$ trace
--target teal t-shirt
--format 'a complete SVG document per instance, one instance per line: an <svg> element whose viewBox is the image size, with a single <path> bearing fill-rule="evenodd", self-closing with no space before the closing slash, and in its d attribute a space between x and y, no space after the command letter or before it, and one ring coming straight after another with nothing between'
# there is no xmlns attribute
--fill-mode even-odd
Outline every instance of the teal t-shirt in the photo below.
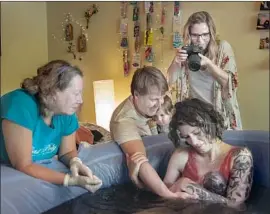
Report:
<svg viewBox="0 0 270 214"><path fill-rule="evenodd" d="M76 114L70 115L57 115L53 116L52 121L52 125L48 126L44 121L40 114L37 99L26 91L22 89L17 89L6 94L1 97L1 123L4 118L10 121L28 129L32 131L32 161L42 160L51 158L57 154L63 136L66 136L71 134L77 130L79 126L78 121ZM5 148L5 144L1 124L0 128L1 133L0 136L1 160L9 163L9 159ZM21 141L19 136L18 141L19 146L23 147L25 142Z"/></svg>

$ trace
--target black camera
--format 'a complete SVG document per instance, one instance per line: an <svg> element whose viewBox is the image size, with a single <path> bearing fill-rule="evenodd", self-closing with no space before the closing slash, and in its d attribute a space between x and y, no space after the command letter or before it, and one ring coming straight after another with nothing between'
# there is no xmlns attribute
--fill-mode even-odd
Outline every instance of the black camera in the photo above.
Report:
<svg viewBox="0 0 270 214"><path fill-rule="evenodd" d="M199 55L198 54L202 52L202 51L201 47L194 45L190 44L192 45L183 46L182 49L187 51L188 56L187 60L188 66L191 71L196 71L200 70L201 66L201 59Z"/></svg>

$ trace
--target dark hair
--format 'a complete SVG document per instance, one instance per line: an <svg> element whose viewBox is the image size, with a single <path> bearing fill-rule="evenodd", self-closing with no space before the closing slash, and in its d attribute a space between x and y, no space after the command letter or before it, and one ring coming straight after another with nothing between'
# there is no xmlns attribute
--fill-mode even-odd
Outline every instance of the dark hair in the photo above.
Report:
<svg viewBox="0 0 270 214"><path fill-rule="evenodd" d="M193 99L189 99L179 102L175 104L175 112L172 117L170 124L170 131L169 136L177 148L179 145L180 141L179 137L177 133L177 129L182 125L189 125L195 127L199 127L203 133L209 136L213 139L217 138L222 139L222 135L224 130L226 129L224 125L224 120L220 113L214 110L213 105L204 102L198 99L194 98Z"/></svg>
<svg viewBox="0 0 270 214"><path fill-rule="evenodd" d="M50 96L54 95L57 90L63 91L68 87L71 81L74 77L78 75L83 77L82 71L77 67L73 66L69 63L63 60L53 60L37 69L37 75L31 78L25 78L21 84L21 88L25 89L27 91L31 94L36 96L40 104L40 111L43 116L47 115L49 111L48 106L48 102Z"/></svg>
<svg viewBox="0 0 270 214"><path fill-rule="evenodd" d="M144 95L148 94L152 87L155 86L161 91L161 94L165 94L168 90L168 84L166 79L162 72L158 69L154 67L150 66L145 66L145 67L137 69L134 74L132 79L131 86L131 94L134 95L134 91L137 91L140 95Z"/></svg>
<svg viewBox="0 0 270 214"><path fill-rule="evenodd" d="M161 104L161 109L167 114L171 114L173 110L173 106L171 98L167 95L164 96L164 101L162 105Z"/></svg>

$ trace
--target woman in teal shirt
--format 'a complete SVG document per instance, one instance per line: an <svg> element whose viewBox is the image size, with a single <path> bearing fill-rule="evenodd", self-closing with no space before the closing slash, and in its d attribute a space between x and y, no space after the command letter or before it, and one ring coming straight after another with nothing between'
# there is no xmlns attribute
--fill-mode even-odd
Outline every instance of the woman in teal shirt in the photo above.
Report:
<svg viewBox="0 0 270 214"><path fill-rule="evenodd" d="M77 157L77 153L75 139L75 132L79 127L77 118L75 113L80 105L82 104L83 76L79 68L71 66L68 62L60 60L56 60L48 63L41 67L37 71L37 75L32 78L28 78L23 81L20 88L10 92L1 97L1 133L0 137L1 143L1 161L10 164L16 169L29 175L55 184L62 184L65 186L71 186L76 185L87 189L92 192L96 191L102 185L102 181L96 177L88 167ZM72 174L66 174L44 167L34 162L49 159L55 156L57 153L60 161L70 168Z"/></svg>

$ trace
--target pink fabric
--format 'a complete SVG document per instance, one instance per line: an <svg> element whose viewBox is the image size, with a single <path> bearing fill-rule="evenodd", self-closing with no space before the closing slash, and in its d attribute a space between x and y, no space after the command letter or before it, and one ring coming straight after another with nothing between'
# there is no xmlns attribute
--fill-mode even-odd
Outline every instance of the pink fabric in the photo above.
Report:
<svg viewBox="0 0 270 214"><path fill-rule="evenodd" d="M203 180L203 177L199 177L197 167L196 165L194 156L196 152L194 150L190 150L188 160L182 174L183 177L186 177L197 183L201 184ZM230 172L230 168L232 156L233 152L237 149L237 147L233 147L228 153L224 159L219 169L219 172L223 175L226 180L228 180Z"/></svg>

